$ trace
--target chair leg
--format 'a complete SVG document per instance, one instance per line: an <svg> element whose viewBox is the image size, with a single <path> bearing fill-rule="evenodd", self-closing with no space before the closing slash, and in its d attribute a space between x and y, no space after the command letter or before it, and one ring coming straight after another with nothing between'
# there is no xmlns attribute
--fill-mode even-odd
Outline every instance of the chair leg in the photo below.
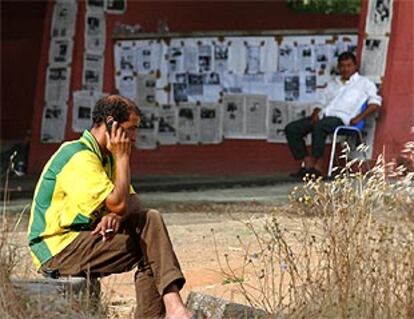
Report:
<svg viewBox="0 0 414 319"><path fill-rule="evenodd" d="M332 143L331 152L329 163L328 173L327 176L330 177L331 177L333 168L333 164L335 155L337 140L337 132L335 131L333 135Z"/></svg>

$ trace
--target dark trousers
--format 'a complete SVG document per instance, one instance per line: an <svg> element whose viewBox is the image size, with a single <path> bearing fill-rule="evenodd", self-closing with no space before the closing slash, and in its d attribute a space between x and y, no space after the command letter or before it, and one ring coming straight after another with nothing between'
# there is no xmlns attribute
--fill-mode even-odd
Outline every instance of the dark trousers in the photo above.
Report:
<svg viewBox="0 0 414 319"><path fill-rule="evenodd" d="M334 131L337 126L344 125L341 119L337 117L328 116L320 119L318 122L312 125L310 116L290 123L286 126L285 131L289 147L293 155L296 160L303 160L308 154L305 143L304 138L307 134L312 133L312 156L316 158L322 158L324 152L326 137Z"/></svg>
<svg viewBox="0 0 414 319"><path fill-rule="evenodd" d="M82 231L74 241L60 253L44 264L40 270L58 270L61 275L66 275L80 276L88 274L92 277L109 275L109 274L125 272L137 267L137 271L135 275L135 282L137 305L135 318L162 318L165 311L162 296L170 284L175 283L181 289L185 281L163 220L160 214L155 210L146 210L132 213L123 223L121 230L110 240L103 242L101 237L97 235L92 235L90 231Z"/></svg>

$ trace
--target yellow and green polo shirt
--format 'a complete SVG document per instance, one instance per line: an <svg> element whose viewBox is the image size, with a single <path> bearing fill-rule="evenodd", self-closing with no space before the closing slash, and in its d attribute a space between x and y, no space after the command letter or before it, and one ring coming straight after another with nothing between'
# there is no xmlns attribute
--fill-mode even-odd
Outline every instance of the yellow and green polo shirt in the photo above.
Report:
<svg viewBox="0 0 414 319"><path fill-rule="evenodd" d="M35 190L28 231L28 236L32 257L37 269L43 264L64 249L78 236L80 231L90 229L96 219L105 214L104 201L114 188L113 180L115 169L115 164L111 156L105 156L101 153L98 143L89 131L85 130L80 139L63 143L56 153L50 159L44 168Z"/></svg>

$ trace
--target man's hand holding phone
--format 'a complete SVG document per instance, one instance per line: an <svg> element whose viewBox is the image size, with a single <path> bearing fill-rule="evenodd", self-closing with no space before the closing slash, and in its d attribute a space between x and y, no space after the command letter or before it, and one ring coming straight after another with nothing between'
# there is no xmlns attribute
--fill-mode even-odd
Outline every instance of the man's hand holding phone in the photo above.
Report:
<svg viewBox="0 0 414 319"><path fill-rule="evenodd" d="M111 119L106 122L107 132L106 131L107 137L107 147L115 158L118 159L125 157L129 158L131 150L131 142L122 126L116 121Z"/></svg>

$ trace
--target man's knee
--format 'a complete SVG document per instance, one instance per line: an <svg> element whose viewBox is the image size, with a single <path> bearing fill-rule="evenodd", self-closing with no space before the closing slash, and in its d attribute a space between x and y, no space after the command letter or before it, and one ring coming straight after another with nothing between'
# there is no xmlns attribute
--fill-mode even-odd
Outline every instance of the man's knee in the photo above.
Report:
<svg viewBox="0 0 414 319"><path fill-rule="evenodd" d="M153 209L149 209L147 212L146 217L148 222L163 223L163 218L161 214L158 210Z"/></svg>
<svg viewBox="0 0 414 319"><path fill-rule="evenodd" d="M295 122L290 122L285 128L285 133L287 137L293 136L293 135L297 134L297 123Z"/></svg>

